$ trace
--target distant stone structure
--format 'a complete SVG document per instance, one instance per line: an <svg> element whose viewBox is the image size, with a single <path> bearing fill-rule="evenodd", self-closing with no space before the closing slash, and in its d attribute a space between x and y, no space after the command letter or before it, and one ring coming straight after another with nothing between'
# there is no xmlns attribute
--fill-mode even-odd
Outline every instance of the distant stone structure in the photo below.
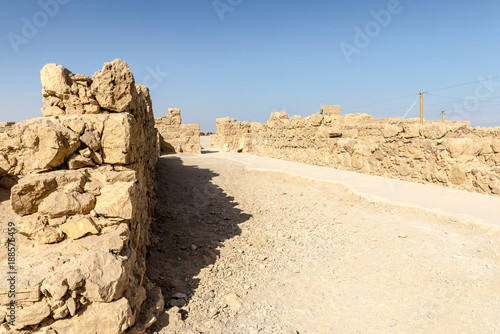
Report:
<svg viewBox="0 0 500 334"><path fill-rule="evenodd" d="M459 189L495 195L500 195L500 127L490 128L471 128L468 121L425 122L422 126L417 119L405 119L397 126L399 118L383 118L377 119L367 114L349 114L342 117L339 106L323 106L323 114L317 114L306 117L296 116L289 118L285 111L273 113L266 124L242 122L227 118L217 118L217 134L212 137L212 145L226 152L249 152L257 155L324 166L422 183L431 183Z"/></svg>
<svg viewBox="0 0 500 334"><path fill-rule="evenodd" d="M16 122L0 122L0 133L3 133L12 129L12 128L15 123Z"/></svg>
<svg viewBox="0 0 500 334"><path fill-rule="evenodd" d="M181 119L180 109L176 108L168 108L168 115L155 119L156 128L157 128L160 135L160 143L161 151L167 153L193 153L200 154L201 152L200 137L200 124L182 124Z"/></svg>
<svg viewBox="0 0 500 334"><path fill-rule="evenodd" d="M0 180L11 189L11 204L15 220L17 253L16 272L16 307L15 322L9 325L10 317L6 310L12 298L8 295L9 283L5 278L0 281L0 332L17 333L124 333L144 333L163 310L164 303L160 288L153 285L146 276L146 250L153 203L151 197L153 190L155 166L159 155L159 144L148 87L136 85L131 71L126 63L118 59L108 63L91 77L72 73L61 65L47 64L41 71L41 78L44 107L42 111L45 117L28 120L13 125L12 129L0 134ZM7 274L7 252L0 252L1 268ZM2 221L1 227L7 236L7 221Z"/></svg>

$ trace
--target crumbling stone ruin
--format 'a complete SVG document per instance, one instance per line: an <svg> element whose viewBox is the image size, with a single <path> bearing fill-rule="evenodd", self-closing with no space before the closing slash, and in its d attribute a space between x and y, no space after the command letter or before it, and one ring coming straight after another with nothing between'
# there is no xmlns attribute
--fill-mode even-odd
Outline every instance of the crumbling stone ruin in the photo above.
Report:
<svg viewBox="0 0 500 334"><path fill-rule="evenodd" d="M212 145L226 152L249 152L257 155L305 163L423 183L431 183L453 188L500 196L500 127L488 128L470 128L470 122L425 122L422 126L417 119L405 119L398 126L399 118L383 118L377 119L367 114L349 114L341 117L339 106L323 106L323 114L317 114L306 117L296 116L289 118L286 112L273 113L266 124L241 122L228 118L217 119L217 134L212 137Z"/></svg>
<svg viewBox="0 0 500 334"><path fill-rule="evenodd" d="M0 282L0 331L27 333L36 332L65 334L102 333L143 333L154 321L165 305L160 289L149 282L145 275L148 234L152 209L151 197L156 163L159 156L159 143L148 87L136 85L131 71L126 63L118 59L108 63L91 77L72 73L61 65L48 64L41 71L44 118L36 118L15 124L11 129L0 134L0 177L11 190L12 211L16 214L17 244L16 319L14 325L8 325L6 315L10 300L8 283L4 278ZM1 264L7 263L6 253L2 252Z"/></svg>
<svg viewBox="0 0 500 334"><path fill-rule="evenodd" d="M0 133L3 133L12 129L12 126L16 123L12 122L0 122Z"/></svg>
<svg viewBox="0 0 500 334"><path fill-rule="evenodd" d="M155 119L156 127L160 135L160 143L161 151L167 153L193 153L200 154L201 152L200 137L200 124L181 124L181 118L180 109L176 108L168 108L168 115Z"/></svg>

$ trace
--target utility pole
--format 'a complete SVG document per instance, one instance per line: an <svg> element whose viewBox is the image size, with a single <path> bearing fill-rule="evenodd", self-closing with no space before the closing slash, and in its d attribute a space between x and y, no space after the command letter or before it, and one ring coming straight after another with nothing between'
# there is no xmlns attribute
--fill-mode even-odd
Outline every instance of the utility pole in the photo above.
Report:
<svg viewBox="0 0 500 334"><path fill-rule="evenodd" d="M423 91L420 91L420 123L423 124Z"/></svg>
<svg viewBox="0 0 500 334"><path fill-rule="evenodd" d="M444 124L444 119L445 111L442 111L442 121Z"/></svg>

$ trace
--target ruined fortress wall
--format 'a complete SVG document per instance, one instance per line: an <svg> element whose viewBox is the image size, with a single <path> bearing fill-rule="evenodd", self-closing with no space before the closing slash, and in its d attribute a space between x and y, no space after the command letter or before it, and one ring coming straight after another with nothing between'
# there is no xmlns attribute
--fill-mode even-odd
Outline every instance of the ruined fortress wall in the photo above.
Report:
<svg viewBox="0 0 500 334"><path fill-rule="evenodd" d="M114 60L90 77L72 73L60 65L48 64L41 71L44 118L36 118L15 124L11 130L0 134L0 175L14 182L11 189L11 206L17 217L15 222L17 251L16 302L15 323L8 325L9 317L0 317L2 330L45 332L50 329L50 333L122 333L128 329L133 333L143 333L163 309L163 300L160 289L149 282L145 275L148 234L152 210L152 196L155 166L159 155L159 144L149 92L145 86L135 84L133 76L127 64L120 60ZM0 282L0 313L7 313L9 283L4 278ZM2 264L7 263L6 254L2 253Z"/></svg>
<svg viewBox="0 0 500 334"><path fill-rule="evenodd" d="M211 136L211 145L220 149L225 152L230 152L234 151L239 152L250 152L251 150L250 143L251 145L251 138L250 134L251 130L251 123L247 122L239 122L234 119L227 118L220 118L216 120L217 133Z"/></svg>
<svg viewBox="0 0 500 334"><path fill-rule="evenodd" d="M182 124L181 119L180 109L176 108L169 108L169 114L156 119L155 122L157 128L160 135L160 143L161 151L167 153L193 153L200 154L201 152L200 137L200 124Z"/></svg>
<svg viewBox="0 0 500 334"><path fill-rule="evenodd" d="M227 152L247 151L257 155L317 165L416 182L438 184L443 186L494 195L500 195L500 127L492 128L471 128L469 122L425 122L423 126L415 119L405 120L397 126L399 118L376 119L366 114L352 114L341 117L339 109L326 107L323 115L313 115L305 118L298 116L289 119L285 112L274 113L266 124L252 123L249 131L240 131L249 127L246 123L228 119L217 119L218 132L213 141L213 145Z"/></svg>

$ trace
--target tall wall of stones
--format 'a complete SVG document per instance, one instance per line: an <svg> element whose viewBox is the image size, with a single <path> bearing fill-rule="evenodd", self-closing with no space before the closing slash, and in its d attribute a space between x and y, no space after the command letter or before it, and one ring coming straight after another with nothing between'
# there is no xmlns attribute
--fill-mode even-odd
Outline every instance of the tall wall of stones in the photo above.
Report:
<svg viewBox="0 0 500 334"><path fill-rule="evenodd" d="M289 119L285 112L272 114L268 124L240 122L226 118L217 120L218 133L213 139L213 145L225 151L246 151L257 155L318 165L417 182L438 184L443 186L494 195L500 195L500 127L492 128L471 128L469 122L425 122L423 126L415 119L404 120L398 127L398 118L376 119L366 114L352 114L341 117L339 108L335 106L325 106L323 115L313 115L305 118L298 116Z"/></svg>
<svg viewBox="0 0 500 334"><path fill-rule="evenodd" d="M194 153L201 154L200 136L200 124L182 124L180 109L176 108L170 108L168 115L160 117L155 120L160 137L160 143L161 151L167 153Z"/></svg>
<svg viewBox="0 0 500 334"><path fill-rule="evenodd" d="M158 134L155 128L152 104L147 87L135 84L133 75L127 64L120 60L114 60L91 77L72 73L60 65L48 64L41 71L44 118L36 118L15 124L11 130L0 134L0 175L10 180L12 208L16 215L17 261L16 302L15 323L8 317L1 317L1 313L9 313L8 281L0 280L0 322L3 330L67 334L72 333L142 333L164 307L160 290L150 283L145 275L145 260L152 206L151 200L155 167L159 154ZM1 258L2 264L8 260Z"/></svg>

